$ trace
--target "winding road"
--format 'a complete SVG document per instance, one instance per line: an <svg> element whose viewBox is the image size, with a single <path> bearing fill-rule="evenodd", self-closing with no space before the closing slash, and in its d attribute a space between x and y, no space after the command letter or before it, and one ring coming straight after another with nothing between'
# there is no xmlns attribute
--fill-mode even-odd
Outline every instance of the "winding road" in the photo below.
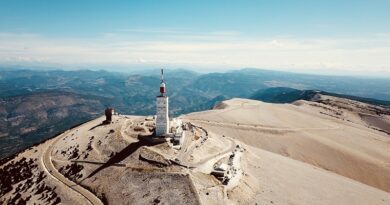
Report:
<svg viewBox="0 0 390 205"><path fill-rule="evenodd" d="M230 138L225 137L230 143L230 145L220 152L214 155L206 157L198 162L194 162L196 163L186 161L186 158L191 154L193 150L199 142L191 142L189 138L190 137L186 137L184 143L183 141L182 149L178 155L177 156L177 157L182 165L189 167L197 167L207 163L211 160L216 159L223 157L228 153L232 152L236 146L236 144L234 140ZM197 126L195 127L202 128L198 126Z"/></svg>
<svg viewBox="0 0 390 205"><path fill-rule="evenodd" d="M99 198L89 191L81 186L70 180L61 174L54 166L51 160L51 156L52 150L55 144L65 136L68 132L68 130L56 138L50 146L46 149L41 159L44 166L48 174L57 180L61 182L78 194L82 195L85 199L86 199L87 203L94 205L103 205L103 204Z"/></svg>

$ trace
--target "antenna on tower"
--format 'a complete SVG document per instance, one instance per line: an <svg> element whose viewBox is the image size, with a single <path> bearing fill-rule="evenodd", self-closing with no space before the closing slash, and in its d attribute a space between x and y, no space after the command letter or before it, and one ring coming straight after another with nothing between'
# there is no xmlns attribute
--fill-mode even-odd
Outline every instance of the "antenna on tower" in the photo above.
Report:
<svg viewBox="0 0 390 205"><path fill-rule="evenodd" d="M163 74L163 69L161 69L161 81L164 82L163 76L164 72Z"/></svg>

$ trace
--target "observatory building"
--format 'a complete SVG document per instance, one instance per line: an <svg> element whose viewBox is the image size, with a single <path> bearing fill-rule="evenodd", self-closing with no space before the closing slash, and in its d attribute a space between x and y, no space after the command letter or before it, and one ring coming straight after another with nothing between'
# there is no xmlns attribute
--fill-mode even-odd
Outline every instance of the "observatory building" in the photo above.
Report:
<svg viewBox="0 0 390 205"><path fill-rule="evenodd" d="M156 97L156 107L157 111L156 122L156 136L165 136L169 131L169 126L168 105L169 99L166 95L166 89L164 80L163 75L163 69L161 69L161 78L160 91L160 95Z"/></svg>

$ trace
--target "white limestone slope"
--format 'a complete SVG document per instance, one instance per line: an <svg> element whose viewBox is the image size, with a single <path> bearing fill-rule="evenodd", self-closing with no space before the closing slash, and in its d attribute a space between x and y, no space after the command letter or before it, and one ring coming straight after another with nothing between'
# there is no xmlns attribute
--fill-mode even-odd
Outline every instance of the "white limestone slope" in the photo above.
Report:
<svg viewBox="0 0 390 205"><path fill-rule="evenodd" d="M320 103L301 101L299 105L289 104L273 104L244 99L233 99L224 102L212 110L188 114L182 117L182 119L203 127L209 131L237 139L247 145L248 153L243 156L244 171L250 179L257 182L249 186L259 202L289 204L386 204L390 203L390 139L387 134L367 127L366 125L331 116ZM229 195L236 199L248 192L247 187L242 190L238 188ZM241 201L241 203L249 203L249 201ZM348 116L352 113L344 113ZM333 109L338 109L336 105Z"/></svg>

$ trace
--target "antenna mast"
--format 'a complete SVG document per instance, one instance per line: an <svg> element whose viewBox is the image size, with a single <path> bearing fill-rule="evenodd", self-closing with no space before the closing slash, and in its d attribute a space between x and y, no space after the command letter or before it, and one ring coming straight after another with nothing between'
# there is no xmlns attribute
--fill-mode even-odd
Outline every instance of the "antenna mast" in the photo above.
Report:
<svg viewBox="0 0 390 205"><path fill-rule="evenodd" d="M161 69L161 82L164 82L163 73L164 75L163 70L163 69Z"/></svg>
<svg viewBox="0 0 390 205"><path fill-rule="evenodd" d="M165 88L165 84L163 76L163 69L161 69L161 79L160 90L161 96L165 96L165 92L166 92Z"/></svg>

